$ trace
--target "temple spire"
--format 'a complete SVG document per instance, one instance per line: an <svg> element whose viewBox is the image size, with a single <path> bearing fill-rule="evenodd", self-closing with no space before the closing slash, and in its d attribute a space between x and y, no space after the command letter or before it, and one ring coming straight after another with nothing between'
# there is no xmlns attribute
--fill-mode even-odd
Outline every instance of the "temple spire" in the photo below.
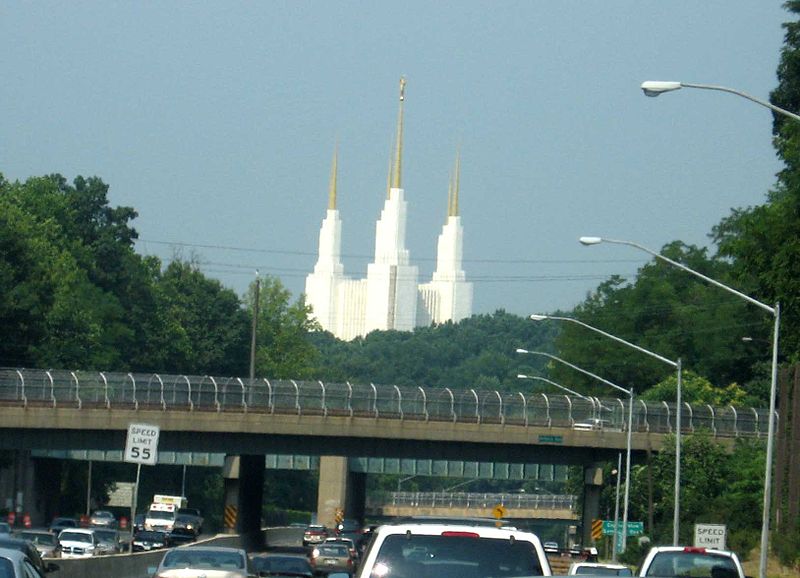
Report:
<svg viewBox="0 0 800 578"><path fill-rule="evenodd" d="M390 141L390 151L389 157L387 177L386 190L386 198L389 199L391 191L393 170L392 146Z"/></svg>
<svg viewBox="0 0 800 578"><path fill-rule="evenodd" d="M459 190L460 168L460 153L457 153L454 175L452 179L451 190L449 197L448 216L458 216L459 212Z"/></svg>
<svg viewBox="0 0 800 578"><path fill-rule="evenodd" d="M337 194L337 178L338 156L338 143L334 151L333 161L329 185L329 199L328 210L336 210Z"/></svg>
<svg viewBox="0 0 800 578"><path fill-rule="evenodd" d="M392 174L392 188L401 188L402 151L403 127L403 114L404 94L406 81L404 77L401 77L400 83L399 107L396 140L394 164Z"/></svg>

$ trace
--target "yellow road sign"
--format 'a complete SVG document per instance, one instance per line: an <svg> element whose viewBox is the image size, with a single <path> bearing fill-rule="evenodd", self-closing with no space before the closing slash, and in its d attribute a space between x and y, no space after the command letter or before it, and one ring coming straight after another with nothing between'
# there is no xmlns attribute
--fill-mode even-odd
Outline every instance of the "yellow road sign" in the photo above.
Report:
<svg viewBox="0 0 800 578"><path fill-rule="evenodd" d="M502 518L506 515L507 511L503 504L497 504L494 508L492 513L494 517L498 519Z"/></svg>
<svg viewBox="0 0 800 578"><path fill-rule="evenodd" d="M592 523L592 539L596 541L601 539L603 532L603 520L595 519Z"/></svg>

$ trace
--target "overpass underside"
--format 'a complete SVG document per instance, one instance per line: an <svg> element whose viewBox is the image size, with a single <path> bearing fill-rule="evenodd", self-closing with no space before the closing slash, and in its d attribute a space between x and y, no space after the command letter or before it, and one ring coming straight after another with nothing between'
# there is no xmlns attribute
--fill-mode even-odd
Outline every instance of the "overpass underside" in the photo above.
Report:
<svg viewBox="0 0 800 578"><path fill-rule="evenodd" d="M403 517L426 516L459 518L464 517L492 517L495 504L487 504L481 507L437 506L423 506L419 507L386 505L367 507L366 513L377 516L396 517ZM535 520L578 520L577 514L574 510L566 509L506 508L503 519L512 520L516 519Z"/></svg>

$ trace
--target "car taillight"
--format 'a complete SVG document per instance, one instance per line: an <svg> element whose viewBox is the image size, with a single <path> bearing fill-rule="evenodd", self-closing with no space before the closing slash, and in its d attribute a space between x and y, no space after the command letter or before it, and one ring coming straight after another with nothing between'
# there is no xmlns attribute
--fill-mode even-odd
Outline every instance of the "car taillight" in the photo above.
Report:
<svg viewBox="0 0 800 578"><path fill-rule="evenodd" d="M348 559L347 562L347 566L350 568L352 568L353 564L353 560L352 559Z"/></svg>
<svg viewBox="0 0 800 578"><path fill-rule="evenodd" d="M706 549L702 547L685 547L683 551L687 553L695 553L704 554L706 553Z"/></svg>
<svg viewBox="0 0 800 578"><path fill-rule="evenodd" d="M459 537L478 538L481 536L477 533L472 532L454 531L445 531L440 534L444 537Z"/></svg>

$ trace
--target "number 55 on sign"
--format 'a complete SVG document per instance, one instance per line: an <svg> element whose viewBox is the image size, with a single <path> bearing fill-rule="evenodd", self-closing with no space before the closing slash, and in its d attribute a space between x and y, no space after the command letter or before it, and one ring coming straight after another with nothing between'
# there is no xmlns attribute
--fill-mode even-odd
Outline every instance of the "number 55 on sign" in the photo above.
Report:
<svg viewBox="0 0 800 578"><path fill-rule="evenodd" d="M135 463L149 465L156 465L157 461L157 455L158 441L160 430L159 426L146 424L129 424L128 433L125 450L124 459L125 462Z"/></svg>

